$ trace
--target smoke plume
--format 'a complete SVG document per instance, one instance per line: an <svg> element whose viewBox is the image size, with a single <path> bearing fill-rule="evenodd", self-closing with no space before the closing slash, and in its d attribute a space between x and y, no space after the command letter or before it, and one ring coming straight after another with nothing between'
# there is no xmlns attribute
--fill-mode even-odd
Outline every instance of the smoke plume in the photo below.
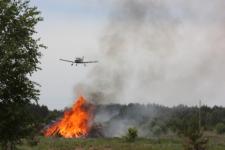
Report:
<svg viewBox="0 0 225 150"><path fill-rule="evenodd" d="M167 105L172 105L180 103L195 105L199 99L204 100L204 103L209 104L225 98L224 89L225 91L225 70L224 66L225 60L225 46L224 42L225 34L224 30L225 20L225 15L223 11L225 5L225 1L221 0L199 0L197 1L175 0L110 0L111 10L107 27L105 29L99 42L101 54L101 58L100 62L90 73L90 82L84 87L85 91L90 98L100 103L118 102L123 103L136 102L145 103L154 102Z"/></svg>

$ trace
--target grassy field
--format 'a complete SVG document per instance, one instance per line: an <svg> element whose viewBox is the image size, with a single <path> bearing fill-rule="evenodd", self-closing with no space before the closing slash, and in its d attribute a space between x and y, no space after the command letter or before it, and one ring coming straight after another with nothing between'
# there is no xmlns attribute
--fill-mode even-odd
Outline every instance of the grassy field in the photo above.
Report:
<svg viewBox="0 0 225 150"><path fill-rule="evenodd" d="M38 145L34 146L29 146L29 144L24 143L23 145L19 146L19 149L24 150L183 150L182 144L182 140L178 138L166 138L155 140L157 139L140 139L142 138L137 139L134 143L129 143L120 138L105 138L89 139L91 138L85 139L75 139L53 138L49 138L41 137L40 136ZM208 146L208 150L225 150L225 136L213 135L209 134L211 135L208 135L209 141Z"/></svg>

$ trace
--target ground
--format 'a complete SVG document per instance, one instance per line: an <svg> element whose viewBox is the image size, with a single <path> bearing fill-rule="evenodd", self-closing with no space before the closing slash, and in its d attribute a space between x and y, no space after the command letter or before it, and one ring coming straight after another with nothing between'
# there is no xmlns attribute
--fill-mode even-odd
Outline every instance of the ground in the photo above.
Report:
<svg viewBox="0 0 225 150"><path fill-rule="evenodd" d="M25 143L27 143L20 146L19 145L19 149L24 150L183 150L182 144L182 140L181 139L177 137L171 138L165 138L153 139L141 138L137 139L134 143L125 142L122 138L99 138L93 139L89 138L85 139L73 139L55 138L51 138L39 137L39 141L37 145L35 146L29 146L26 141ZM209 134L207 136L209 139L208 150L225 150L225 136L223 135Z"/></svg>

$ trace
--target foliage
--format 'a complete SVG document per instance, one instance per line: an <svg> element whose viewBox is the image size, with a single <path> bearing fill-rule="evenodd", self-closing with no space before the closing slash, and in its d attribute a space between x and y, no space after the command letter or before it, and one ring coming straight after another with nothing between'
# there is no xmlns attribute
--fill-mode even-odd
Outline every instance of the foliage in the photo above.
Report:
<svg viewBox="0 0 225 150"><path fill-rule="evenodd" d="M171 120L170 124L172 124L179 136L183 137L184 139L184 148L187 150L205 150L208 142L207 138L203 137L203 132L199 125L199 118L195 116L190 116L192 117L187 117L172 119Z"/></svg>
<svg viewBox="0 0 225 150"><path fill-rule="evenodd" d="M138 130L135 128L128 128L128 131L125 137L125 140L128 142L134 142L137 138L138 134Z"/></svg>
<svg viewBox="0 0 225 150"><path fill-rule="evenodd" d="M162 136L160 135L165 135L167 132L167 128L165 122L162 121L158 119L154 119L151 123L150 126L150 130L153 135L153 136L158 137Z"/></svg>
<svg viewBox="0 0 225 150"><path fill-rule="evenodd" d="M218 123L216 126L216 131L218 134L222 134L225 133L225 124L223 123Z"/></svg>
<svg viewBox="0 0 225 150"><path fill-rule="evenodd" d="M161 127L156 125L157 126L153 126L151 129L152 132L155 137L159 137L162 133L162 131Z"/></svg>
<svg viewBox="0 0 225 150"><path fill-rule="evenodd" d="M21 138L25 138L31 133L31 129L35 126L34 121L32 115L29 111L29 104L32 103L31 101L37 102L39 94L39 90L35 89L38 84L30 80L30 76L39 69L38 65L41 54L38 49L46 47L39 43L39 39L34 39L35 29L35 25L43 19L39 15L40 13L36 7L29 7L29 1L25 0L1 0L0 3L0 121L0 142L4 149L15 149L15 144L19 143Z"/></svg>

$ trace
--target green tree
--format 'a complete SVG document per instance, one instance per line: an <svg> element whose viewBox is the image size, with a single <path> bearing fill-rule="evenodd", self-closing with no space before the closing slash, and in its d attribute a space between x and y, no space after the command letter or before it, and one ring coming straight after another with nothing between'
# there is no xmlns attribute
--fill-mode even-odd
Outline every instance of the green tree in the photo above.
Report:
<svg viewBox="0 0 225 150"><path fill-rule="evenodd" d="M207 145L208 141L208 139L203 136L203 131L199 126L199 118L194 115L194 114L188 117L185 117L177 119L172 119L169 125L173 127L171 128L176 130L173 130L177 132L179 136L183 137L184 141L184 146L185 150L206 150Z"/></svg>
<svg viewBox="0 0 225 150"><path fill-rule="evenodd" d="M42 20L39 12L36 7L29 7L29 0L0 0L0 121L0 143L3 149L15 149L15 145L20 142L21 138L25 138L31 133L31 130L34 125L33 119L29 112L28 106L32 101L37 102L39 94L39 90L35 89L38 84L30 80L30 76L39 69L38 65L41 54L38 49L46 47L39 43L39 39L34 38L35 32L35 26L38 22Z"/></svg>
<svg viewBox="0 0 225 150"><path fill-rule="evenodd" d="M134 142L136 139L138 135L138 132L136 128L129 128L127 133L125 137L125 140L128 142Z"/></svg>

